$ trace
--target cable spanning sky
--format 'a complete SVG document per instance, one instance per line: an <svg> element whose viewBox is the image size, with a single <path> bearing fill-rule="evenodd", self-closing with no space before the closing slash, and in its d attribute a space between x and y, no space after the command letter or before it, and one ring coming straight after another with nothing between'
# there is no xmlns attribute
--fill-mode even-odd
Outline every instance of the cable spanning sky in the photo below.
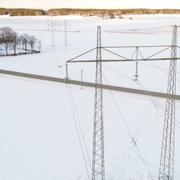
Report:
<svg viewBox="0 0 180 180"><path fill-rule="evenodd" d="M45 9L54 8L169 8L180 9L180 0L0 0L0 7L15 8L19 7L22 8L41 8Z"/></svg>

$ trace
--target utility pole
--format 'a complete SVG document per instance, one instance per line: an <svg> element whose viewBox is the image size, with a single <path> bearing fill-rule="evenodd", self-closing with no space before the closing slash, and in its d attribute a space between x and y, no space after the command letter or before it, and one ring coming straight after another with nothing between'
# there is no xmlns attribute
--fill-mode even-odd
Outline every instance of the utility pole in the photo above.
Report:
<svg viewBox="0 0 180 180"><path fill-rule="evenodd" d="M81 82L83 82L83 70L81 70ZM83 86L81 86L81 89L83 89Z"/></svg>
<svg viewBox="0 0 180 180"><path fill-rule="evenodd" d="M64 46L67 46L68 42L67 44L67 20L64 20Z"/></svg>
<svg viewBox="0 0 180 180"><path fill-rule="evenodd" d="M139 53L139 47L137 45L136 50L136 71L134 76L134 78L135 76L134 81L138 82L138 76L139 78L138 73L138 69L139 61L138 63Z"/></svg>
<svg viewBox="0 0 180 180"><path fill-rule="evenodd" d="M94 120L93 139L93 147L92 166L92 180L105 180L105 172L104 153L104 128L103 109L103 89L100 87L95 86L95 95L94 114ZM102 84L102 65L101 42L101 28L99 25L97 28L97 38L96 57L96 72L95 83L98 84Z"/></svg>
<svg viewBox="0 0 180 180"><path fill-rule="evenodd" d="M177 26L173 26L173 34L171 48L171 54L169 70L168 81L168 86L167 91L168 97L166 100L165 113L164 118L163 133L161 151L160 163L159 172L159 180L173 180L174 178L174 165L175 145L175 101L173 97L176 93L176 78L177 50Z"/></svg>
<svg viewBox="0 0 180 180"><path fill-rule="evenodd" d="M51 31L52 41L52 45L54 48L55 44L55 33L56 23L52 18L50 23L51 29L50 27Z"/></svg>

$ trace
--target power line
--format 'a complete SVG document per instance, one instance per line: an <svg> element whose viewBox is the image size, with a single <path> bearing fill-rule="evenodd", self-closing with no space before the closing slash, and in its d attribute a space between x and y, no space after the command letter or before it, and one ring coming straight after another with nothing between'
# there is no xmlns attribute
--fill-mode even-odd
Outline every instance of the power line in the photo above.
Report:
<svg viewBox="0 0 180 180"><path fill-rule="evenodd" d="M88 159L89 166L91 167L91 162L89 153L86 142L85 137L84 135L82 126L80 122L80 118L77 108L73 94L71 89L70 85L66 85L69 87L70 95L70 96L72 100L72 105L73 103L75 113L77 118L77 122L80 130L83 143L85 147L85 149Z"/></svg>
<svg viewBox="0 0 180 180"><path fill-rule="evenodd" d="M147 115L148 112L150 112L150 108L148 106L148 111L146 112L144 117L141 122L138 129L137 130L134 135L134 139L136 140L136 145L137 143L138 142L143 131L147 122L150 120ZM132 144L134 148L134 143L133 145L131 141L128 147L123 154L122 157L125 158L125 155L128 154L129 154ZM120 169L120 166L119 166L116 171L117 173L118 169ZM117 177L115 174L113 179L114 180L115 178L116 177ZM120 164L121 166L122 164L122 160ZM148 162L146 161L145 161L146 163Z"/></svg>
<svg viewBox="0 0 180 180"><path fill-rule="evenodd" d="M147 171L149 176L151 179L152 180L153 180L153 177L150 172L149 168L148 168L142 155L139 150L138 146L137 145L137 139L135 139L135 136L134 138L128 126L122 113L113 94L110 90L110 93L114 102L115 105L121 117L123 123L125 127L125 128L127 131L132 143L133 143L133 146L136 147L137 153L143 163L144 166ZM104 79L105 79L105 78L103 75Z"/></svg>
<svg viewBox="0 0 180 180"><path fill-rule="evenodd" d="M85 167L88 179L90 180L90 176L87 163L86 160L86 156L84 151L83 144L84 142L85 148L86 153L88 157L89 160L89 158L87 150L87 146L85 144L84 138L82 138L83 140L83 141L82 143L81 137L83 137L84 137L82 132L82 129L78 127L82 127L80 125L79 116L75 107L73 107L74 105L73 99L71 98L73 98L71 92L70 87L66 86L68 96L70 104L71 110L72 112L75 125L78 139L81 149L81 151ZM88 161L89 163L91 162L89 161ZM69 91L68 89L69 87ZM80 133L81 131L81 135Z"/></svg>

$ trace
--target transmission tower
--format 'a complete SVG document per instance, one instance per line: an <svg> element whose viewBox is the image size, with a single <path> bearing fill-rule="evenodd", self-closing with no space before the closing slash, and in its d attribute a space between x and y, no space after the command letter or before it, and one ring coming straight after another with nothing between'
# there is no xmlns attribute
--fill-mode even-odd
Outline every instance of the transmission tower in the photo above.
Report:
<svg viewBox="0 0 180 180"><path fill-rule="evenodd" d="M101 87L97 87L97 84L95 87L95 95L94 114L94 120L93 139L93 148L92 167L92 180L105 180L105 174L104 155L104 129L103 110L103 90ZM95 83L98 84L102 84L102 65L101 42L101 28L102 27L98 26L97 31L97 38L96 57L96 76Z"/></svg>
<svg viewBox="0 0 180 180"><path fill-rule="evenodd" d="M171 54L169 70L168 81L168 86L167 91L168 97L166 100L165 113L164 118L163 133L161 151L160 163L159 172L159 180L173 180L174 172L174 164L175 144L175 101L173 97L176 93L176 69L177 59L176 61L177 53L177 26L173 26L173 34L171 48Z"/></svg>
<svg viewBox="0 0 180 180"><path fill-rule="evenodd" d="M66 76L68 81L68 63L96 63L96 74L95 97L94 125L93 140L93 145L92 168L92 180L105 180L104 154L104 132L103 109L103 102L102 79L102 63L113 62L136 62L136 67L135 80L138 80L138 62L142 61L147 62L163 61L170 60L169 74L168 81L168 87L166 97L167 97L166 104L164 120L163 138L162 141L161 155L159 173L158 180L173 180L174 168L174 157L175 135L175 104L176 84L176 66L177 60L180 60L180 57L177 57L177 51L180 47L177 44L177 26L174 26L173 31L173 37L171 45L155 45L137 46L101 46L101 29L102 28L98 27L97 32L97 46L89 50L66 61ZM134 50L135 59L132 57L129 58L129 52L126 57L117 52L118 49L125 49ZM139 49L148 49L158 48L159 50L150 55L143 54L143 57ZM92 59L83 59L84 55L96 50L96 58ZM114 57L106 59L102 58L102 51L114 55ZM170 51L171 56L169 57L164 56L163 53L169 51Z"/></svg>

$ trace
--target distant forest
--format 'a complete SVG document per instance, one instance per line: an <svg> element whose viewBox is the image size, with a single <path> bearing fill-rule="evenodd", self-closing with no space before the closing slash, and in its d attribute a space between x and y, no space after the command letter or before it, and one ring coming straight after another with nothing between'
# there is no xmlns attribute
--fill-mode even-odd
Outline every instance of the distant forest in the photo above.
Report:
<svg viewBox="0 0 180 180"><path fill-rule="evenodd" d="M98 16L102 17L107 16L116 16L127 15L146 14L180 14L180 9L72 9L68 8L56 9L50 9L46 11L42 9L26 9L22 8L12 9L0 8L0 15L20 16L39 16L48 15L53 16L70 15L89 16Z"/></svg>

